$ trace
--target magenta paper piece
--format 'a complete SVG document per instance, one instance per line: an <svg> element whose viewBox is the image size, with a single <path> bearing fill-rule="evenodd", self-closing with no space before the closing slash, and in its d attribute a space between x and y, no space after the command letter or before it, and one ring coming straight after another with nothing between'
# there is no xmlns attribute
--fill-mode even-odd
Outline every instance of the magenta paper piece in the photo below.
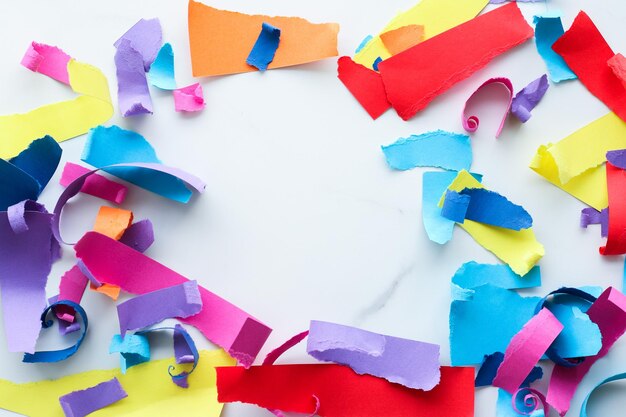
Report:
<svg viewBox="0 0 626 417"><path fill-rule="evenodd" d="M69 85L69 74L67 68L68 63L72 58L60 49L56 47L38 43L32 42L22 59L21 64L32 71L46 75L62 83Z"/></svg>
<svg viewBox="0 0 626 417"><path fill-rule="evenodd" d="M47 281L56 252L57 243L52 234L52 215L46 212L32 211L24 211L23 216L27 229L18 234L14 232L7 212L0 212L0 285L4 324L9 351L33 353L41 327L40 317L47 305L45 289Z"/></svg>
<svg viewBox="0 0 626 417"><path fill-rule="evenodd" d="M198 83L173 90L173 94L175 107L175 111L180 112L195 112L204 109L205 105L202 86Z"/></svg>
<svg viewBox="0 0 626 417"><path fill-rule="evenodd" d="M296 335L291 338L278 347L268 353L262 364L265 365L273 365L280 356L303 340L309 335L309 331L307 330Z"/></svg>
<svg viewBox="0 0 626 417"><path fill-rule="evenodd" d="M477 116L473 115L468 115L467 109L474 96L485 87L492 84L500 85L506 88L508 100L505 111L503 113L503 117L499 127L496 133L496 137L499 136L503 128L513 100L513 87L511 81L507 78L499 77L497 78L493 78L486 81L475 90L465 103L462 113L462 125L467 132L475 132L479 126L479 120Z"/></svg>
<svg viewBox="0 0 626 417"><path fill-rule="evenodd" d="M501 388L512 394L516 392L541 358L560 333L564 327L552 313L547 308L543 308L530 320L524 326L511 340L505 352L503 361L499 368L493 381L493 385Z"/></svg>
<svg viewBox="0 0 626 417"><path fill-rule="evenodd" d="M59 293L58 300L65 300L80 304L88 282L88 278L82 273L78 265L74 265L71 269L66 272L61 278L59 286ZM58 306L55 312L59 319L70 323L74 321L75 315L73 309L68 306Z"/></svg>
<svg viewBox="0 0 626 417"><path fill-rule="evenodd" d="M350 366L356 373L373 375L410 388L428 391L435 387L440 381L439 345L379 334L352 327L332 323L317 321L311 321L307 346L307 353L319 360Z"/></svg>
<svg viewBox="0 0 626 417"><path fill-rule="evenodd" d="M98 174L94 174L87 178L79 191L120 205L124 200L128 191L127 187ZM66 162L59 182L63 187L67 187L75 180L91 171L90 169L81 166L70 162Z"/></svg>
<svg viewBox="0 0 626 417"><path fill-rule="evenodd" d="M122 290L135 294L143 294L186 282L188 279L163 265L117 241L95 232L88 232L74 247L76 254L96 277L103 282L120 286ZM232 356L240 361L244 366L249 367L271 333L271 329L234 305L205 289L199 286L203 307L199 314L180 320L197 328L212 342L223 348Z"/></svg>
<svg viewBox="0 0 626 417"><path fill-rule="evenodd" d="M512 407L515 412L520 415L527 415L530 417L549 417L551 409L546 400L545 396L538 390L528 387L522 387L515 392L512 396ZM523 405L522 409L517 405L519 404ZM541 413L541 409L543 409L543 413Z"/></svg>
<svg viewBox="0 0 626 417"><path fill-rule="evenodd" d="M605 356L613 345L626 331L626 296L613 287L608 287L591 306L587 312L590 319L597 324L602 335L602 347L596 356L585 357L585 361L574 367L565 367L558 365L554 367L548 388L547 399L548 403L554 407L562 417L569 409L571 400L576 392L577 387L594 363L599 359Z"/></svg>
<svg viewBox="0 0 626 417"><path fill-rule="evenodd" d="M141 329L158 323L169 318L187 318L199 313L202 309L202 301L196 281L186 281L184 283L146 293L138 296L120 304L117 307L121 335L123 338L127 331Z"/></svg>
<svg viewBox="0 0 626 417"><path fill-rule="evenodd" d="M125 40L129 42L133 49L139 52L142 58L145 72L149 70L152 63L155 59L162 44L162 30L158 17L151 19L141 19L134 25L115 42L114 47L119 48L120 44Z"/></svg>
<svg viewBox="0 0 626 417"><path fill-rule="evenodd" d="M58 398L66 417L84 417L96 411L121 400L128 396L116 377L112 379L101 383L92 387L83 390L75 391Z"/></svg>
<svg viewBox="0 0 626 417"><path fill-rule="evenodd" d="M124 244L142 253L146 251L154 242L154 236L153 225L149 219L145 219L134 223L126 229L119 241Z"/></svg>
<svg viewBox="0 0 626 417"><path fill-rule="evenodd" d="M129 40L123 39L117 46L115 57L116 71L118 83L118 103L120 111L124 117L132 116L142 114L153 114L152 103L144 67L144 62L141 53L134 49Z"/></svg>
<svg viewBox="0 0 626 417"><path fill-rule="evenodd" d="M531 111L539 102L545 94L549 86L546 73L539 78L530 83L516 94L512 101L511 111L523 124L531 118Z"/></svg>

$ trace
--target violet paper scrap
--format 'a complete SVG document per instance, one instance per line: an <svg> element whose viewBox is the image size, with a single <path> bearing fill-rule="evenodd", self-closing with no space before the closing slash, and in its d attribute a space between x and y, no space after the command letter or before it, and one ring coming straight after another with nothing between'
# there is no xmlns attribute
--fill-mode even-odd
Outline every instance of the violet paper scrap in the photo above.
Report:
<svg viewBox="0 0 626 417"><path fill-rule="evenodd" d="M132 47L135 50L141 55L145 71L149 71L152 64L156 58L162 44L162 29L158 17L151 19L141 19L126 32L115 42L114 46L118 48L123 41L127 41Z"/></svg>
<svg viewBox="0 0 626 417"><path fill-rule="evenodd" d="M92 387L69 393L58 398L66 417L84 417L96 411L119 401L127 397L127 394L117 379L116 378L101 383Z"/></svg>
<svg viewBox="0 0 626 417"><path fill-rule="evenodd" d="M440 381L439 345L379 334L348 326L314 320L310 322L309 336L307 342L307 352L318 360L346 365L353 369L356 373L373 375L410 388L428 391L434 388Z"/></svg>
<svg viewBox="0 0 626 417"><path fill-rule="evenodd" d="M146 113L153 114L152 102L146 77L142 55L132 47L130 41L124 39L118 44L115 56L116 71L118 83L118 102L120 111L124 117L132 116Z"/></svg>
<svg viewBox="0 0 626 417"><path fill-rule="evenodd" d="M547 75L545 74L530 83L516 94L512 102L511 112L523 123L529 120L531 116L531 110L534 109L539 102L543 97L548 89L549 85Z"/></svg>

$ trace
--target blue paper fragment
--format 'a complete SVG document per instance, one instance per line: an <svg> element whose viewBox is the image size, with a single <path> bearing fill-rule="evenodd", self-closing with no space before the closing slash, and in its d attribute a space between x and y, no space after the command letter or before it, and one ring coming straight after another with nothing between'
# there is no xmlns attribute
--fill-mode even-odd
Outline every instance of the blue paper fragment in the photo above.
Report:
<svg viewBox="0 0 626 417"><path fill-rule="evenodd" d="M547 76L545 74L530 83L517 93L512 100L511 111L523 124L531 118L531 112L536 106L545 94L549 86Z"/></svg>
<svg viewBox="0 0 626 417"><path fill-rule="evenodd" d="M367 35L361 42L357 48L356 47L355 54L356 54L360 52L373 38L373 36L371 35Z"/></svg>
<svg viewBox="0 0 626 417"><path fill-rule="evenodd" d="M474 295L474 290L472 289L464 288L453 283L451 283L451 300L467 301L472 300Z"/></svg>
<svg viewBox="0 0 626 417"><path fill-rule="evenodd" d="M114 164L139 162L148 163L161 163L152 147L144 137L137 133L129 130L125 130L114 125L110 127L98 126L90 131L81 159L85 162L99 168ZM104 170L111 174L145 189L170 199L184 203L188 202L191 197L192 193L181 180L163 172L154 171L138 167L113 167Z"/></svg>
<svg viewBox="0 0 626 417"><path fill-rule="evenodd" d="M173 49L170 43L165 43L160 49L148 72L148 78L151 84L156 87L165 90L172 90L176 89L174 61Z"/></svg>
<svg viewBox="0 0 626 417"><path fill-rule="evenodd" d="M10 163L27 173L36 180L39 185L39 192L43 191L56 170L60 161L62 150L58 143L50 136L46 135L45 137L32 141L28 148L24 150L17 156L9 160Z"/></svg>
<svg viewBox="0 0 626 417"><path fill-rule="evenodd" d="M511 270L509 266L505 264L483 264L472 261L464 264L458 269L452 279L452 283L467 289L472 289L485 284L490 284L501 288L510 289L532 288L541 286L541 277L540 268L537 264L525 275L521 277Z"/></svg>
<svg viewBox="0 0 626 417"><path fill-rule="evenodd" d="M513 395L502 389L498 389L498 394L496 406L496 417L520 417L520 414L512 407ZM516 399L516 405L520 411L525 412L527 417L544 417L545 415L543 409L532 410L534 409L524 404L523 397L519 398L519 395Z"/></svg>
<svg viewBox="0 0 626 417"><path fill-rule="evenodd" d="M255 67L261 71L267 70L268 66L273 60L279 45L281 32L280 29L264 22L260 33L255 43L246 60L247 64Z"/></svg>
<svg viewBox="0 0 626 417"><path fill-rule="evenodd" d="M141 334L134 334L128 333L123 337L119 334L114 335L109 346L109 353L120 353L120 365L121 371L124 375L128 369L136 365L149 361L151 356L149 343L147 337Z"/></svg>
<svg viewBox="0 0 626 417"><path fill-rule="evenodd" d="M441 209L441 215L446 218L455 222L464 223L465 218L469 207L471 197L466 194L461 194L447 189L443 205Z"/></svg>
<svg viewBox="0 0 626 417"><path fill-rule="evenodd" d="M377 57L375 61L373 62L372 66L373 70L378 71L378 67L379 63L383 61L381 57Z"/></svg>
<svg viewBox="0 0 626 417"><path fill-rule="evenodd" d="M464 169L469 170L472 162L472 153L469 136L462 134L457 134L439 130L418 135L413 135L408 138L401 138L391 145L381 147L386 159L387 163L391 168L399 170L406 170L418 167L436 167L451 170L459 171Z"/></svg>
<svg viewBox="0 0 626 417"><path fill-rule="evenodd" d="M501 352L496 352L490 355L485 355L485 358L477 374L475 382L476 387L488 386L492 385L494 379L497 373L497 371L504 358L504 354ZM529 374L522 384L522 386L526 386L533 382L542 378L543 376L543 371L541 367L535 366Z"/></svg>
<svg viewBox="0 0 626 417"><path fill-rule="evenodd" d="M4 160L0 158L0 211L6 211L11 206L27 199L32 200L36 200L39 195L39 185L35 179L25 172Z"/></svg>
<svg viewBox="0 0 626 417"><path fill-rule="evenodd" d="M562 36L564 32L560 16L556 15L541 15L539 16L534 16L535 30L535 39L538 52L546 64L552 81L556 83L567 80L577 79L577 76L568 66L560 55L553 51L552 46L556 40Z"/></svg>
<svg viewBox="0 0 626 417"><path fill-rule="evenodd" d="M588 315L575 306L555 303L549 306L549 309L563 325L564 329L558 336L551 346L561 358L576 358L596 355L600 350L602 346L602 337L599 327L595 323L591 321Z"/></svg>

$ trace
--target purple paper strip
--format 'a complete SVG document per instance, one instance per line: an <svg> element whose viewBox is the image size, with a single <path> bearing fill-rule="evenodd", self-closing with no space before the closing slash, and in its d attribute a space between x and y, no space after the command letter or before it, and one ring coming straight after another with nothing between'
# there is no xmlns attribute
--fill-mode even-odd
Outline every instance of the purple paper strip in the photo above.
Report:
<svg viewBox="0 0 626 417"><path fill-rule="evenodd" d="M188 281L184 283L147 293L136 297L118 305L117 307L120 326L120 332L123 337L127 331L141 329L158 323L168 318L186 318L199 313L202 308L202 301L197 282L195 281Z"/></svg>
<svg viewBox="0 0 626 417"><path fill-rule="evenodd" d="M512 102L511 112L523 123L529 120L531 116L531 111L539 102L545 94L549 86L546 73L539 78L533 81L517 93Z"/></svg>
<svg viewBox="0 0 626 417"><path fill-rule="evenodd" d="M194 353L189 344L186 337L184 328L180 324L176 324L174 330L173 340L174 344L174 350L176 363L180 364L189 363L194 363L195 360Z"/></svg>
<svg viewBox="0 0 626 417"><path fill-rule="evenodd" d="M626 149L621 149L623 150L618 150L608 151L606 154L607 161L613 165L621 169L626 169Z"/></svg>
<svg viewBox="0 0 626 417"><path fill-rule="evenodd" d="M142 114L152 114L152 103L146 76L144 69L144 62L141 53L134 49L128 40L122 39L117 48L115 55L115 60L118 85L118 102L120 111L124 117L132 116Z"/></svg>
<svg viewBox="0 0 626 417"><path fill-rule="evenodd" d="M151 19L141 19L115 42L114 46L118 48L124 40L128 41L132 47L142 56L144 71L149 71L151 64L155 59L162 45L162 30L158 17Z"/></svg>
<svg viewBox="0 0 626 417"><path fill-rule="evenodd" d="M119 241L124 244L142 253L146 251L154 242L154 238L153 225L149 219L145 219L134 223L129 227L128 227Z"/></svg>
<svg viewBox="0 0 626 417"><path fill-rule="evenodd" d="M84 417L96 411L121 400L128 396L116 377L112 379L101 383L92 387L83 390L75 391L58 398L66 417Z"/></svg>
<svg viewBox="0 0 626 417"><path fill-rule="evenodd" d="M415 389L430 390L438 384L440 379L439 345L379 334L352 327L318 321L311 321L307 347L307 352L318 360L333 362L349 366L358 374L367 374L375 376Z"/></svg>
<svg viewBox="0 0 626 417"><path fill-rule="evenodd" d="M581 209L580 226L582 228L587 228L588 225L599 224L601 225L601 237L608 237L608 208L603 209L600 211L595 210L594 208L589 207Z"/></svg>

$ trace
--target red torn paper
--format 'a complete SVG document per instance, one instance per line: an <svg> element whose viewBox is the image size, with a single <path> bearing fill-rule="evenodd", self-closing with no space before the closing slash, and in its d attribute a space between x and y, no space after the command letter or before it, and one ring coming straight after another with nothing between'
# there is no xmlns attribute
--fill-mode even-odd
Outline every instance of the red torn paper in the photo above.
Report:
<svg viewBox="0 0 626 417"><path fill-rule="evenodd" d="M378 67L384 83L388 99L401 118L407 120L426 107L433 99L486 65L495 57L533 37L533 31L522 15L516 3L510 3L446 31L380 63Z"/></svg>
<svg viewBox="0 0 626 417"><path fill-rule="evenodd" d="M608 106L617 116L626 121L626 90L619 79L606 62L615 55L593 22L585 12L581 11L575 19L571 27L552 46L553 50L558 53L589 91Z"/></svg>
<svg viewBox="0 0 626 417"><path fill-rule="evenodd" d="M363 107L373 119L377 119L381 115L390 107L382 80L380 74L362 65L355 62L348 56L339 57L338 64L338 77L346 87Z"/></svg>
<svg viewBox="0 0 626 417"><path fill-rule="evenodd" d="M626 193L623 191L626 190L626 172L607 161L606 166L607 185L609 202L608 219L608 235L606 245L599 248L600 255L617 255L626 253Z"/></svg>
<svg viewBox="0 0 626 417"><path fill-rule="evenodd" d="M332 364L307 364L305 365L280 365L256 366L246 370L241 367L217 367L218 402L242 402L254 404L268 409L302 413L312 413L316 407L316 398L320 400L317 415L324 417L379 417L383 416L404 417L474 417L474 369L470 367L441 367L441 383L430 391L413 390L370 375L358 375L348 367Z"/></svg>
<svg viewBox="0 0 626 417"><path fill-rule="evenodd" d="M608 60L607 63L617 78L621 81L622 85L626 88L626 57L619 53Z"/></svg>

